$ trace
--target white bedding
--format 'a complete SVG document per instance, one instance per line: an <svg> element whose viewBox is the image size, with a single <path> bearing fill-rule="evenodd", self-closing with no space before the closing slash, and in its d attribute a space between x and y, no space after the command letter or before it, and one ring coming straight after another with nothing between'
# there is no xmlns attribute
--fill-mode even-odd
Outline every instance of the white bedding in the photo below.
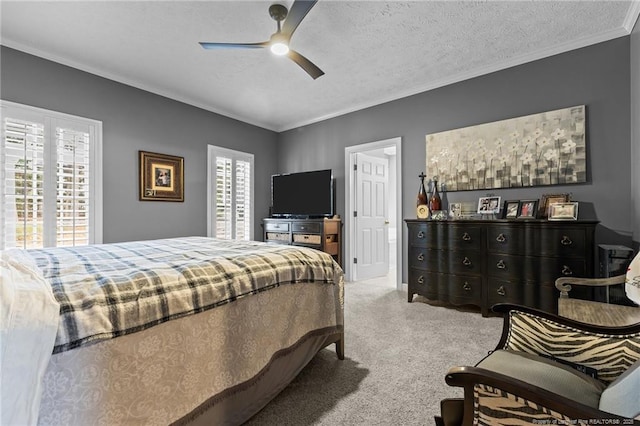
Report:
<svg viewBox="0 0 640 426"><path fill-rule="evenodd" d="M25 254L18 250L0 251L0 425L33 425L37 422L42 391L42 380L53 350L59 319L59 306L52 293L50 286L42 277L33 261Z"/></svg>

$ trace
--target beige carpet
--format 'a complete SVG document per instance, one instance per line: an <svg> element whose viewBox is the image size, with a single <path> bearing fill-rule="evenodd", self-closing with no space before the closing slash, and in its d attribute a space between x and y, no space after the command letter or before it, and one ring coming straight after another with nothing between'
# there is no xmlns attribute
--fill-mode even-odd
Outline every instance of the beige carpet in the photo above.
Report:
<svg viewBox="0 0 640 426"><path fill-rule="evenodd" d="M473 365L494 348L500 337L503 320L499 318L483 318L477 310L428 305L424 299L408 303L406 292L397 291L388 279L374 279L366 281L347 283L345 290L345 361L337 360L333 346L320 352L289 386L247 424L252 426L263 425L420 425L433 424L433 416L439 414L439 400L462 395L461 389L449 387L444 381L445 374L452 365Z"/></svg>

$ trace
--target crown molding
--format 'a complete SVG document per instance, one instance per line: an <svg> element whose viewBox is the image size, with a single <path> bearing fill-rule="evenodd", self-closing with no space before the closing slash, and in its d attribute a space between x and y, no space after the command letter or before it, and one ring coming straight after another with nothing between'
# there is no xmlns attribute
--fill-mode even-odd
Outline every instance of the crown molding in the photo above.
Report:
<svg viewBox="0 0 640 426"><path fill-rule="evenodd" d="M632 0L630 7L623 23L623 27L629 34L633 31L634 27L637 23L640 15L640 0Z"/></svg>
<svg viewBox="0 0 640 426"><path fill-rule="evenodd" d="M427 85L417 86L391 96L378 98L310 120L294 122L289 123L277 128L276 132L282 132L309 125L333 118L404 98L477 77L538 60L603 42L629 35L625 28L620 28L595 35L551 46L525 55L521 55L488 65L432 82Z"/></svg>
<svg viewBox="0 0 640 426"><path fill-rule="evenodd" d="M31 47L4 37L3 37L0 44L13 49L17 50L66 66L76 69L110 80L177 101L186 104L235 120L273 131L277 131L274 126L253 119L249 117L237 115L203 103L163 88L152 86L140 81L131 79L96 68Z"/></svg>
<svg viewBox="0 0 640 426"><path fill-rule="evenodd" d="M190 105L225 117L276 132L282 132L313 124L372 107L418 94L452 84L563 53L629 35L640 15L640 0L633 0L631 4L623 25L619 28L591 36L551 46L525 55L521 55L432 82L426 85L416 86L390 96L377 98L310 119L290 122L279 125L266 123L252 118L232 113L203 103L167 89L149 85L141 81L130 79L95 68L16 42L5 37L0 41L2 45L86 72L142 90Z"/></svg>

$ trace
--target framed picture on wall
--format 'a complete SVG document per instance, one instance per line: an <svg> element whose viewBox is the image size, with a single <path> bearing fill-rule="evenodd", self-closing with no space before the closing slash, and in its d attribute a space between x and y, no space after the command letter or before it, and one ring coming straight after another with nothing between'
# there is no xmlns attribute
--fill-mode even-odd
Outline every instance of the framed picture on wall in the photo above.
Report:
<svg viewBox="0 0 640 426"><path fill-rule="evenodd" d="M139 199L142 201L167 201L184 202L184 172L183 167L184 161L183 157L174 156L143 151L139 151Z"/></svg>

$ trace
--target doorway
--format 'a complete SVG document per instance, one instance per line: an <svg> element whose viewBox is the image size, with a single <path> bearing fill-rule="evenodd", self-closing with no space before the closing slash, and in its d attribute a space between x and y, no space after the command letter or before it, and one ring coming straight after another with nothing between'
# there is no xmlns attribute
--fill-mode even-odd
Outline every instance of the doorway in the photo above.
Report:
<svg viewBox="0 0 640 426"><path fill-rule="evenodd" d="M396 288L402 289L402 274L401 259L402 237L401 186L401 137L352 146L345 148L345 254L344 258L345 276L348 281L355 281L380 276L388 276L396 281Z"/></svg>

